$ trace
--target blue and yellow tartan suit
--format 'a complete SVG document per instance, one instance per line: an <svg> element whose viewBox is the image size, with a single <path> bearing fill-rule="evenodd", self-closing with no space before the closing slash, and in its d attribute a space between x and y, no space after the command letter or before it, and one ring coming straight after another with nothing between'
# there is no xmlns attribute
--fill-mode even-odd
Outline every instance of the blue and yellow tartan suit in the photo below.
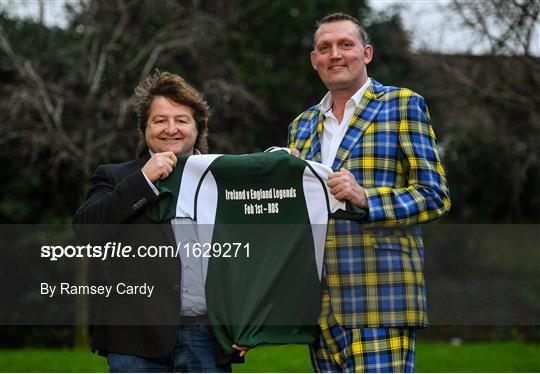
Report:
<svg viewBox="0 0 540 374"><path fill-rule="evenodd" d="M329 300L323 300L323 309L329 306L338 324L346 328L425 327L428 323L426 308L426 292L423 271L423 245L420 228L415 225L439 218L448 212L450 203L447 181L437 150L435 135L430 123L429 113L423 98L409 89L385 86L371 78L371 82L354 113L332 165L333 170L348 169L365 190L369 208L368 223L363 225L352 221L329 219L325 248L325 271ZM297 117L289 126L288 147L298 149L302 159L320 161L321 139L324 117L319 105L315 105ZM337 342L327 340L327 344L332 348ZM336 356L337 364L341 360Z"/></svg>

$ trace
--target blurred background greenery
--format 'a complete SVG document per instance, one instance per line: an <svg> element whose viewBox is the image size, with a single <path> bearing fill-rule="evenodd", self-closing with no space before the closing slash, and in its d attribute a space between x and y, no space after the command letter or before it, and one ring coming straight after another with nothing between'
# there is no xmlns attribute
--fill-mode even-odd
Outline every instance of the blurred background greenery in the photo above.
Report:
<svg viewBox="0 0 540 374"><path fill-rule="evenodd" d="M540 0L509 1L499 0L472 2L448 1L444 10L458 19L470 38L484 41L488 47L482 54L462 53L458 55L411 48L413 35L405 30L399 10L375 12L366 0L275 0L271 1L225 0L160 1L128 0L104 1L65 1L67 22L61 27L48 25L41 19L16 18L7 8L9 0L0 5L0 158L3 182L0 186L0 223L69 223L75 210L83 201L91 174L98 164L133 159L137 140L136 117L129 107L134 88L141 79L156 68L180 74L204 93L212 111L209 140L211 152L240 154L259 151L273 145L286 145L287 124L306 108L318 102L326 91L308 62L315 20L332 11L344 11L357 17L365 24L375 47L375 57L368 70L371 77L385 84L409 87L426 97L451 189L453 208L445 223L523 224L540 222L540 60L537 53ZM0 346L13 348L33 346L54 347L86 346L88 337L70 327L38 327L0 326ZM540 340L539 326L435 326L421 334L420 339L432 341L456 338L471 341L511 339L526 342ZM477 256L478 268L500 270L510 277L525 262L531 275L538 269L527 256L510 257L516 244L504 243L505 256L500 241ZM432 264L460 267L465 259L453 257L451 248L440 256L427 250ZM32 6L47 7L48 1L37 1ZM528 297L540 306L537 294Z"/></svg>
<svg viewBox="0 0 540 374"><path fill-rule="evenodd" d="M535 223L540 215L540 195L532 192L539 190L540 99L537 94L540 84L540 72L538 28L539 1L448 2L444 11L459 17L471 40L482 38L489 47L480 55L465 54L453 55L411 49L412 36L403 28L400 13L396 10L374 12L364 0L273 1L222 0L164 1L124 0L112 1L65 1L65 27L50 26L36 18L17 18L0 5L0 146L0 158L5 182L0 185L0 220L5 223L68 222L74 211L84 198L89 177L99 163L124 161L133 158L137 137L135 115L129 107L133 89L143 77L157 68L180 74L204 93L211 107L210 146L214 153L250 153L274 145L285 145L287 124L298 114L321 99L326 91L308 62L315 20L329 12L339 10L355 15L365 24L375 47L375 57L369 67L369 75L384 84L408 87L422 94L427 100L452 189L453 210L449 219L454 222ZM40 4L47 8L48 1L25 2L6 0L1 4Z"/></svg>
<svg viewBox="0 0 540 374"><path fill-rule="evenodd" d="M511 342L470 343L461 346L442 343L435 343L417 342L416 367L416 372L540 372L540 366L540 349L539 345ZM17 372L107 372L107 363L105 359L83 350L37 349L20 349L18 350L0 350L0 357L2 357L2 371ZM291 345L277 346L257 347L248 353L245 364L233 364L233 372L312 372L307 346Z"/></svg>

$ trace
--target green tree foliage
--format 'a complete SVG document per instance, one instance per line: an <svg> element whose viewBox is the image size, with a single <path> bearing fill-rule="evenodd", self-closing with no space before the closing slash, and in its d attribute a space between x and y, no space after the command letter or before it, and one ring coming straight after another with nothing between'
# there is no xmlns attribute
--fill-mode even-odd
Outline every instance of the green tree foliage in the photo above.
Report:
<svg viewBox="0 0 540 374"><path fill-rule="evenodd" d="M130 108L130 101L135 85L155 68L179 73L205 93L212 110L210 125L210 147L213 152L244 153L284 144L287 125L301 111L319 101L325 90L309 63L315 20L332 11L345 11L365 20L378 45L374 70L390 81L407 70L408 43L397 18L372 20L366 2L350 1L199 1L194 2L122 0L113 2L92 1L68 2L69 25L64 29L49 27L35 22L11 19L5 14L1 15L1 34L0 75L4 78L0 87L3 125L0 134L0 156L3 160L16 159L21 161L9 163L11 176L22 173L21 165L27 165L25 173L47 189L38 193L29 185L27 191L19 193L21 200L11 198L0 202L0 215L8 222L32 222L49 221L53 217L70 216L83 199L91 173L99 163L124 161L133 157L137 140L136 119ZM26 197L36 193L38 210L25 208ZM23 205L16 209L17 200Z"/></svg>
<svg viewBox="0 0 540 374"><path fill-rule="evenodd" d="M372 14L366 1L327 1L323 0L311 1L306 0L300 1L276 0L274 1L234 1L228 12L231 24L230 47L233 57L238 63L241 79L251 91L265 103L262 122L259 126L252 126L250 130L257 135L255 143L260 149L275 144L285 144L287 124L308 107L318 103L326 91L312 67L309 55L313 47L313 35L316 28L316 21L328 13L340 11L350 14L360 19L376 44L374 61L369 68L370 75L382 81L395 81L406 74L410 66L407 62L409 51L408 36L403 30L398 16L384 15L377 17Z"/></svg>
<svg viewBox="0 0 540 374"><path fill-rule="evenodd" d="M540 2L536 0L523 1L518 3L501 0L486 2L465 2L455 1L449 4L449 11L457 12L465 29L469 31L470 39L478 42L484 42L490 47L489 52L481 56L471 55L449 56L433 54L420 54L413 57L416 67L412 79L416 81L420 91L427 97L441 145L449 178L453 203L451 219L461 223L534 223L540 220L540 197L534 191L540 190L540 100L537 93L540 88L540 58L532 56L532 47L540 15Z"/></svg>
<svg viewBox="0 0 540 374"><path fill-rule="evenodd" d="M185 6L175 2L131 1L103 2L91 1L71 9L70 25L66 29L50 28L30 22L10 19L2 16L2 40L1 74L7 78L1 89L5 99L1 104L6 116L2 130L3 158L13 158L16 154L27 160L39 160L37 168L43 167L45 173L38 172L42 185L50 184L50 189L62 193L51 194L53 207L63 214L70 215L83 199L88 178L98 163L123 161L132 158L137 140L136 119L130 108L130 99L135 85L155 68L177 72L214 98L225 95L240 97L231 103L233 110L239 108L250 94L238 95L236 91L247 92L237 80L229 65L220 63L227 60L222 21L193 5ZM42 212L33 212L33 218L23 217L28 220L39 221ZM243 109L243 122L248 123L251 115Z"/></svg>

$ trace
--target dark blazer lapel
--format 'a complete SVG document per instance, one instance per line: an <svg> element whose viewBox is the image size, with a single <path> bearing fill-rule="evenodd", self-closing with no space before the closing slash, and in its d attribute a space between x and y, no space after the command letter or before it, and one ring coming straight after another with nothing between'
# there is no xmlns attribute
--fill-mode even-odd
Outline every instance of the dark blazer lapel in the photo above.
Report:
<svg viewBox="0 0 540 374"><path fill-rule="evenodd" d="M138 162L138 166L141 170L142 168L150 158L150 156L148 153L137 160Z"/></svg>
<svg viewBox="0 0 540 374"><path fill-rule="evenodd" d="M165 236L170 243L175 249L176 247L176 239L175 239L171 221L169 221L165 222L159 223L163 231ZM142 168L150 158L150 154L148 154L138 159L139 163L138 164L140 169L143 169Z"/></svg>
<svg viewBox="0 0 540 374"><path fill-rule="evenodd" d="M382 84L372 80L361 100L352 117L345 135L338 149L336 156L332 165L332 169L336 171L340 169L347 158L355 144L359 141L367 128L373 121L383 104L378 98L384 93Z"/></svg>

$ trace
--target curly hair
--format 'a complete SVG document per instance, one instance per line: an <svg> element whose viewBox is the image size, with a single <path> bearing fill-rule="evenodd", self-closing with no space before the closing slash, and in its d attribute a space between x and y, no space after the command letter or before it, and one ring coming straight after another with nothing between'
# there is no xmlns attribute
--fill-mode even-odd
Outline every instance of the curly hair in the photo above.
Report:
<svg viewBox="0 0 540 374"><path fill-rule="evenodd" d="M186 82L183 78L176 74L156 70L154 73L146 77L135 89L135 95L133 104L133 108L137 115L138 119L138 124L139 142L137 148L137 156L141 157L148 153L148 147L145 138L145 132L148 122L151 106L154 99L159 96L163 96L176 103L185 105L191 108L193 112L193 116L196 123L198 134L195 143L195 148L202 153L208 153L207 135L208 127L209 108L207 103L200 92Z"/></svg>

